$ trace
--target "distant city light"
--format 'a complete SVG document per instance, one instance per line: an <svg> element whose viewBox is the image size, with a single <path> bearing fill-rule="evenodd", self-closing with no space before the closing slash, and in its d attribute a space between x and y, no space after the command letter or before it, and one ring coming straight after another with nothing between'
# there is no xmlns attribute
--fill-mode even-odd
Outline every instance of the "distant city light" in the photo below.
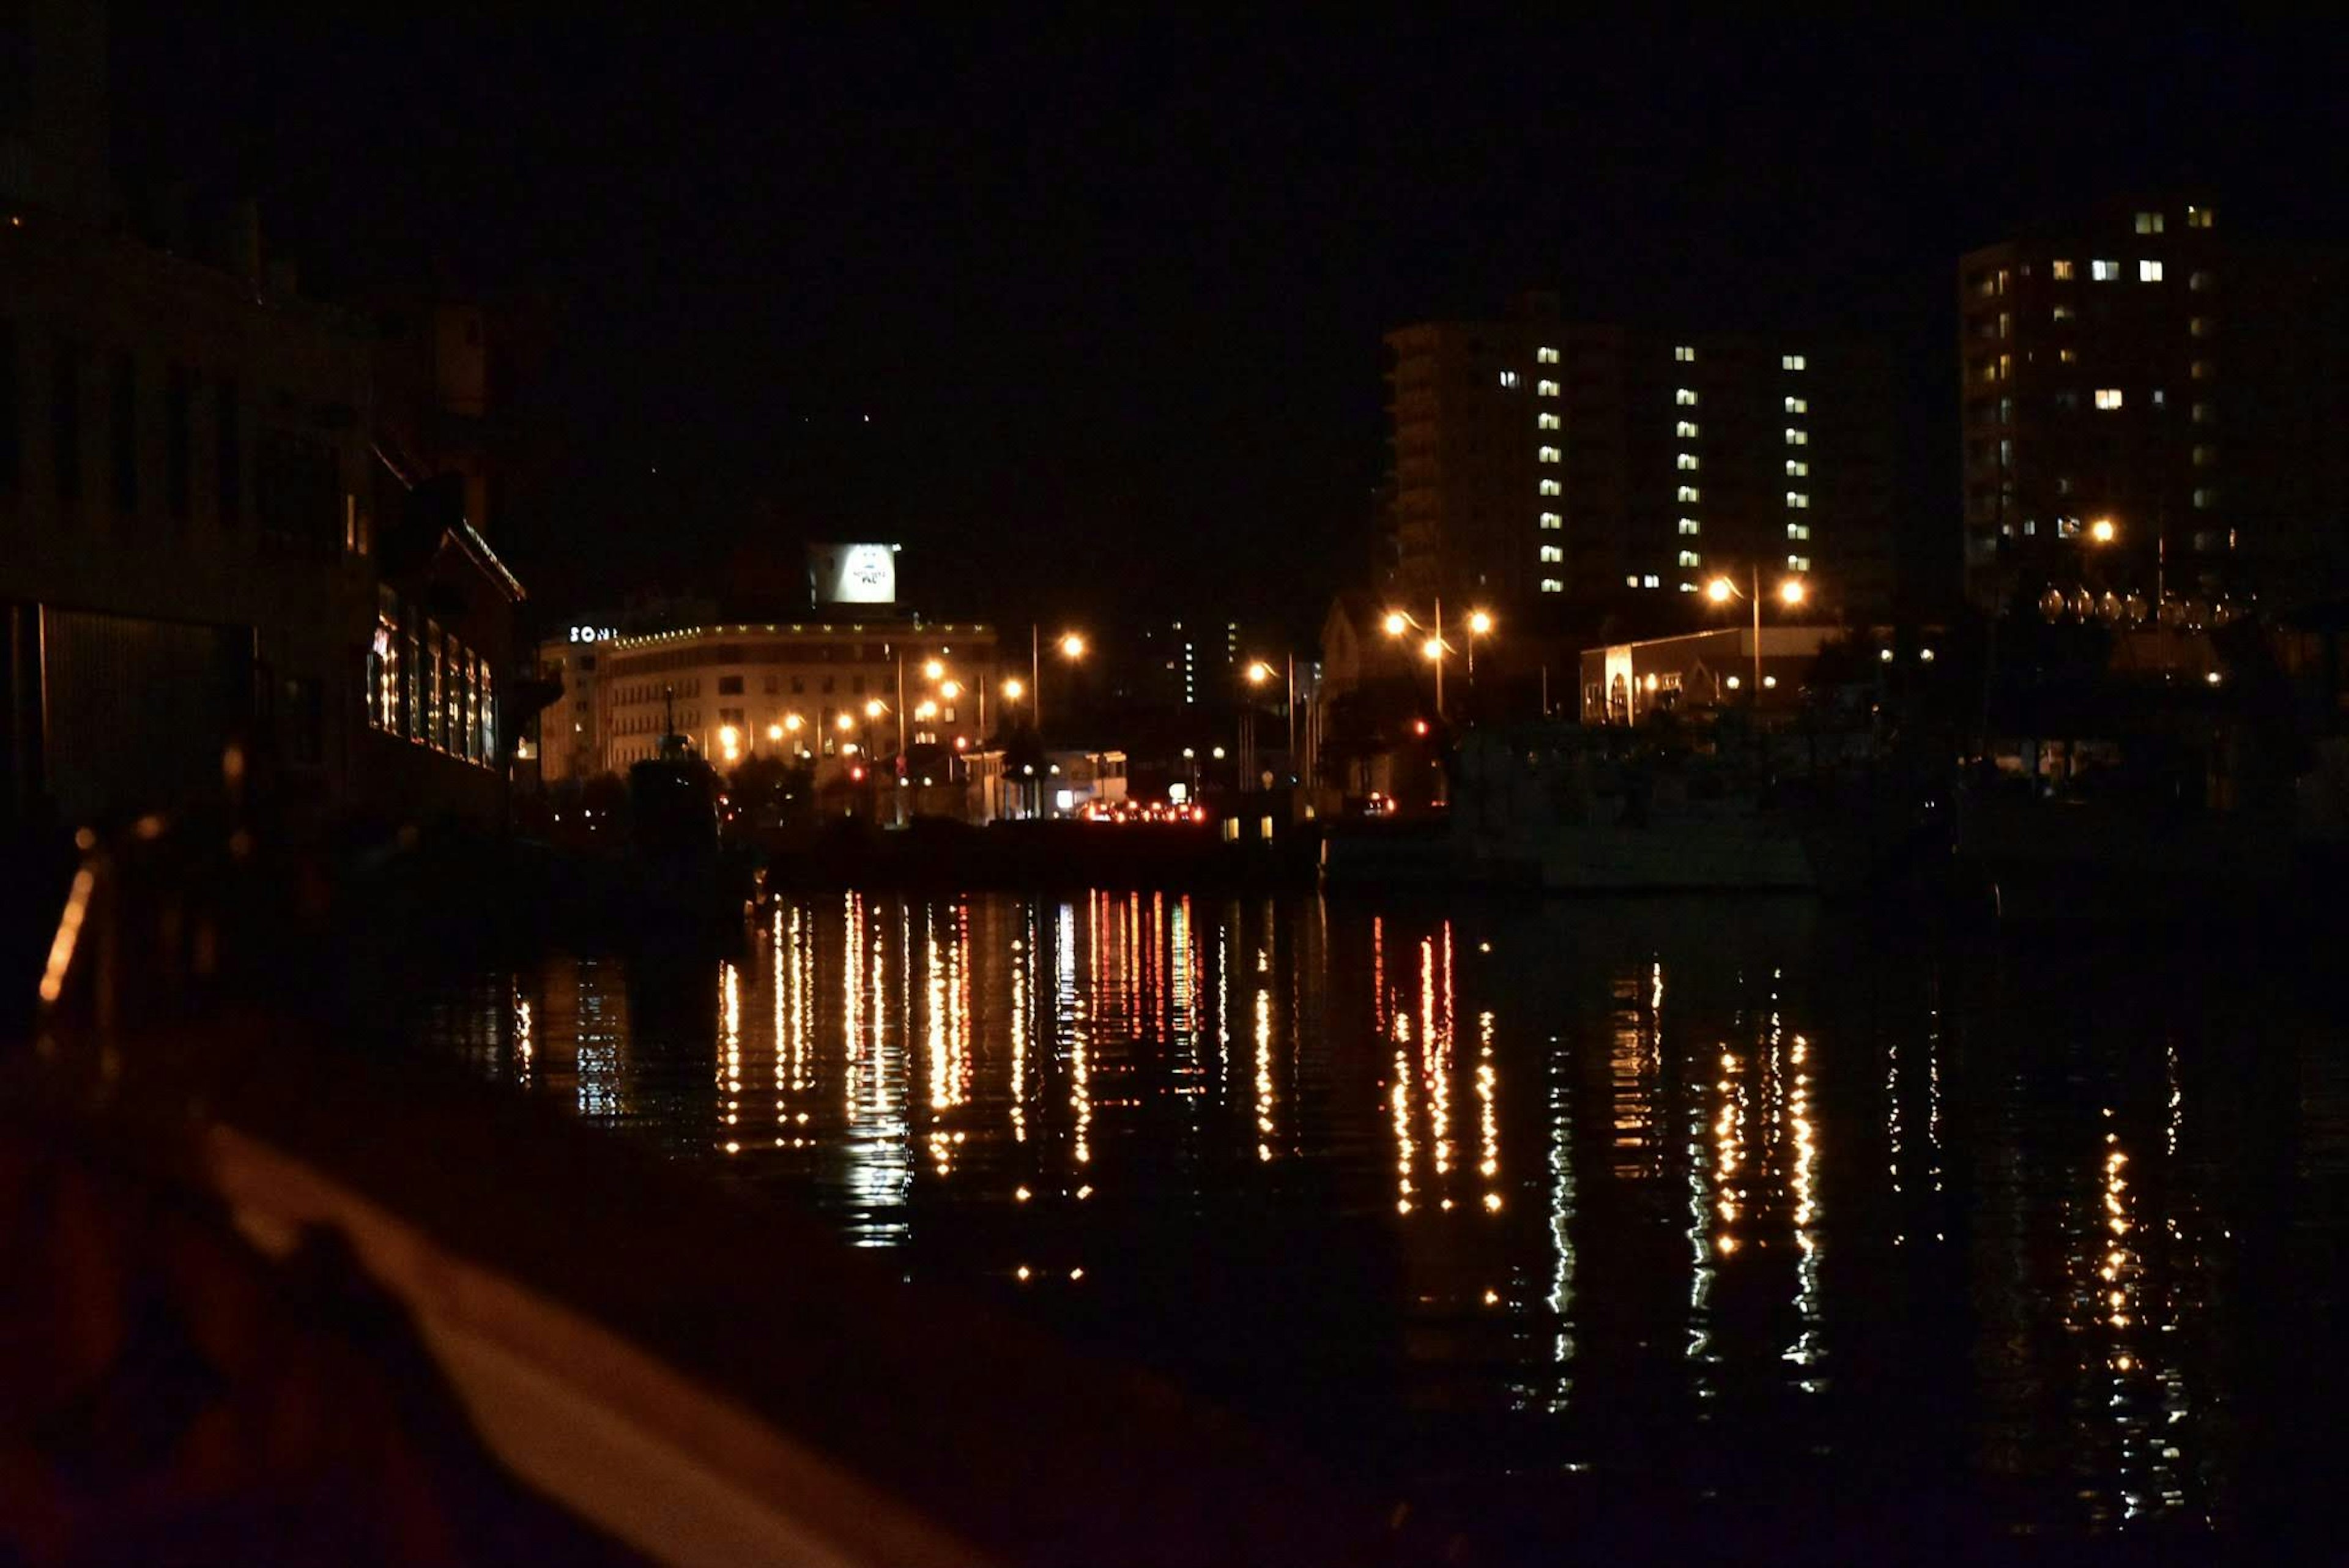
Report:
<svg viewBox="0 0 2349 1568"><path fill-rule="evenodd" d="M1260 685L1271 679L1273 672L1271 667L1261 659L1251 662L1245 670L1246 679L1252 684Z"/></svg>
<svg viewBox="0 0 2349 1568"><path fill-rule="evenodd" d="M843 732L847 732L854 728L856 720L853 714L843 711L837 717L835 722L837 729Z"/></svg>
<svg viewBox="0 0 2349 1568"><path fill-rule="evenodd" d="M1734 589L1725 577L1716 577L1708 584L1705 591L1708 598L1715 604L1726 603L1733 595Z"/></svg>
<svg viewBox="0 0 2349 1568"><path fill-rule="evenodd" d="M1444 647L1440 638L1431 637L1423 645L1422 650L1423 657L1432 662L1441 660L1444 651Z"/></svg>
<svg viewBox="0 0 2349 1568"><path fill-rule="evenodd" d="M783 724L778 722L770 725L767 733L771 742L780 742L783 738L785 732Z"/></svg>
<svg viewBox="0 0 2349 1568"><path fill-rule="evenodd" d="M1383 619L1383 629L1388 636L1399 638L1403 635L1408 627L1408 618L1400 612L1389 612Z"/></svg>
<svg viewBox="0 0 2349 1568"><path fill-rule="evenodd" d="M885 704L878 699L873 699L866 703L864 709L865 716L871 720L877 720L882 717L885 710Z"/></svg>
<svg viewBox="0 0 2349 1568"><path fill-rule="evenodd" d="M1002 686L1002 695L1007 701L1019 701L1025 694L1025 686L1019 680L1013 678L1005 680Z"/></svg>
<svg viewBox="0 0 2349 1568"><path fill-rule="evenodd" d="M1086 639L1080 634L1073 631L1063 635L1060 640L1060 649L1064 657L1072 659L1082 657L1087 649Z"/></svg>
<svg viewBox="0 0 2349 1568"><path fill-rule="evenodd" d="M1470 612L1467 623L1470 633L1479 636L1489 635L1494 624L1493 617L1487 612L1482 609Z"/></svg>
<svg viewBox="0 0 2349 1568"><path fill-rule="evenodd" d="M1804 583L1798 578L1789 578L1781 584L1779 593L1782 601L1788 606L1798 606L1805 601L1806 592Z"/></svg>
<svg viewBox="0 0 2349 1568"><path fill-rule="evenodd" d="M938 680L945 674L945 666L940 660L933 659L926 661L923 667L923 672L926 678L934 681Z"/></svg>
<svg viewBox="0 0 2349 1568"><path fill-rule="evenodd" d="M2113 542L2116 536L2116 526L2110 518L2098 518L2092 523L2089 529L2090 537L2095 543L2105 544Z"/></svg>

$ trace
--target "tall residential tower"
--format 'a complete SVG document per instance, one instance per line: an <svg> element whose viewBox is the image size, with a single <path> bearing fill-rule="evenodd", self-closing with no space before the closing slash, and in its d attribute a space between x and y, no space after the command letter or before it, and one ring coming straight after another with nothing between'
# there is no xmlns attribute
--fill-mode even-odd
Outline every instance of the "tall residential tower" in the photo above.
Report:
<svg viewBox="0 0 2349 1568"><path fill-rule="evenodd" d="M2349 559L2349 317L2339 257L2238 243L2228 237L2209 198L2200 195L2112 202L2078 223L1969 253L1959 264L1965 571L1970 596L1987 607L2059 590L2180 597L2259 589L2291 597L2340 587Z"/></svg>
<svg viewBox="0 0 2349 1568"><path fill-rule="evenodd" d="M1380 586L1399 599L1485 603L1512 611L1658 607L1660 597L1694 592L1715 573L1795 574L1815 580L1826 601L1872 612L1890 599L1891 583L1889 360L1873 346L1813 337L1636 328L1564 322L1548 296L1527 296L1502 320L1424 323L1389 334L1393 464Z"/></svg>

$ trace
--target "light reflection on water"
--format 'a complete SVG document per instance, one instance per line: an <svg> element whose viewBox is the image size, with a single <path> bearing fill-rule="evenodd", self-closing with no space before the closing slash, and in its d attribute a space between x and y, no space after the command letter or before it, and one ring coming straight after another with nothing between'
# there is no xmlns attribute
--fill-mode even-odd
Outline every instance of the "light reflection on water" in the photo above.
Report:
<svg viewBox="0 0 2349 1568"><path fill-rule="evenodd" d="M2226 1523L2233 1511L2244 1394L2230 1378L2246 1334L2276 1331L2228 1289L2239 1192L2230 1161L2240 1136L2302 1109L2234 1074L2242 1012L2214 994L2199 1012L2064 975L2051 992L2004 966L1878 950L1796 903L1374 907L1100 891L1074 898L829 896L782 904L736 960L639 961L561 957L432 1009L417 1032L499 1078L831 1216L845 1240L1016 1298L1045 1321L1154 1364L1344 1457L1509 1508L1603 1507L1609 1492L1820 1507L1935 1490L1965 1516L2055 1532ZM2341 1299L2331 1278L2298 1306L2313 1324Z"/></svg>

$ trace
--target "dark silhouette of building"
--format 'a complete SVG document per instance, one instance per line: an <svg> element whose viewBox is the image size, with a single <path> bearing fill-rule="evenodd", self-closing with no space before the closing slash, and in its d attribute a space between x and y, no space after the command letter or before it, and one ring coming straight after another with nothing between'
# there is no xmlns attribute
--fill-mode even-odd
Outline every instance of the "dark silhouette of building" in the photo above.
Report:
<svg viewBox="0 0 2349 1568"><path fill-rule="evenodd" d="M1721 572L1804 576L1824 602L1873 612L1892 595L1889 358L1875 345L1794 335L1729 334L1565 322L1552 296L1526 295L1500 320L1428 322L1390 333L1392 476L1385 491L1381 590L1424 615L1434 597L1511 615L1616 609L1652 622Z"/></svg>
<svg viewBox="0 0 2349 1568"><path fill-rule="evenodd" d="M2113 201L2074 223L1971 252L1959 262L1965 575L1970 597L1985 607L2047 593L2131 596L2178 618L2188 602L2253 592L2295 598L2338 588L2349 562L2349 451L2344 448L2349 319L2339 256L2233 240L2207 194Z"/></svg>

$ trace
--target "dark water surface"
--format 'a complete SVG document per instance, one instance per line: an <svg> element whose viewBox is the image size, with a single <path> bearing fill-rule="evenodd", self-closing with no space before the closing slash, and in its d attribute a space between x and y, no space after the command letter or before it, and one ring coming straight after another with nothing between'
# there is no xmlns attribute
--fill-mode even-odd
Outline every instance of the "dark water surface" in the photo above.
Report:
<svg viewBox="0 0 2349 1568"><path fill-rule="evenodd" d="M779 1198L815 1206L855 1246L897 1250L907 1271L998 1292L1056 1330L1151 1366L1401 1493L1472 1521L1501 1556L1601 1540L1827 1558L1897 1542L1896 1557L2023 1546L2240 1548L2323 1557L2340 1465L2342 1243L2349 1224L2349 1064L2328 974L2252 949L2045 937L1961 950L1899 939L1805 901L1350 902L1094 893L1087 896L817 897L783 905L738 961L558 958L450 992L411 1032L496 1078Z"/></svg>

